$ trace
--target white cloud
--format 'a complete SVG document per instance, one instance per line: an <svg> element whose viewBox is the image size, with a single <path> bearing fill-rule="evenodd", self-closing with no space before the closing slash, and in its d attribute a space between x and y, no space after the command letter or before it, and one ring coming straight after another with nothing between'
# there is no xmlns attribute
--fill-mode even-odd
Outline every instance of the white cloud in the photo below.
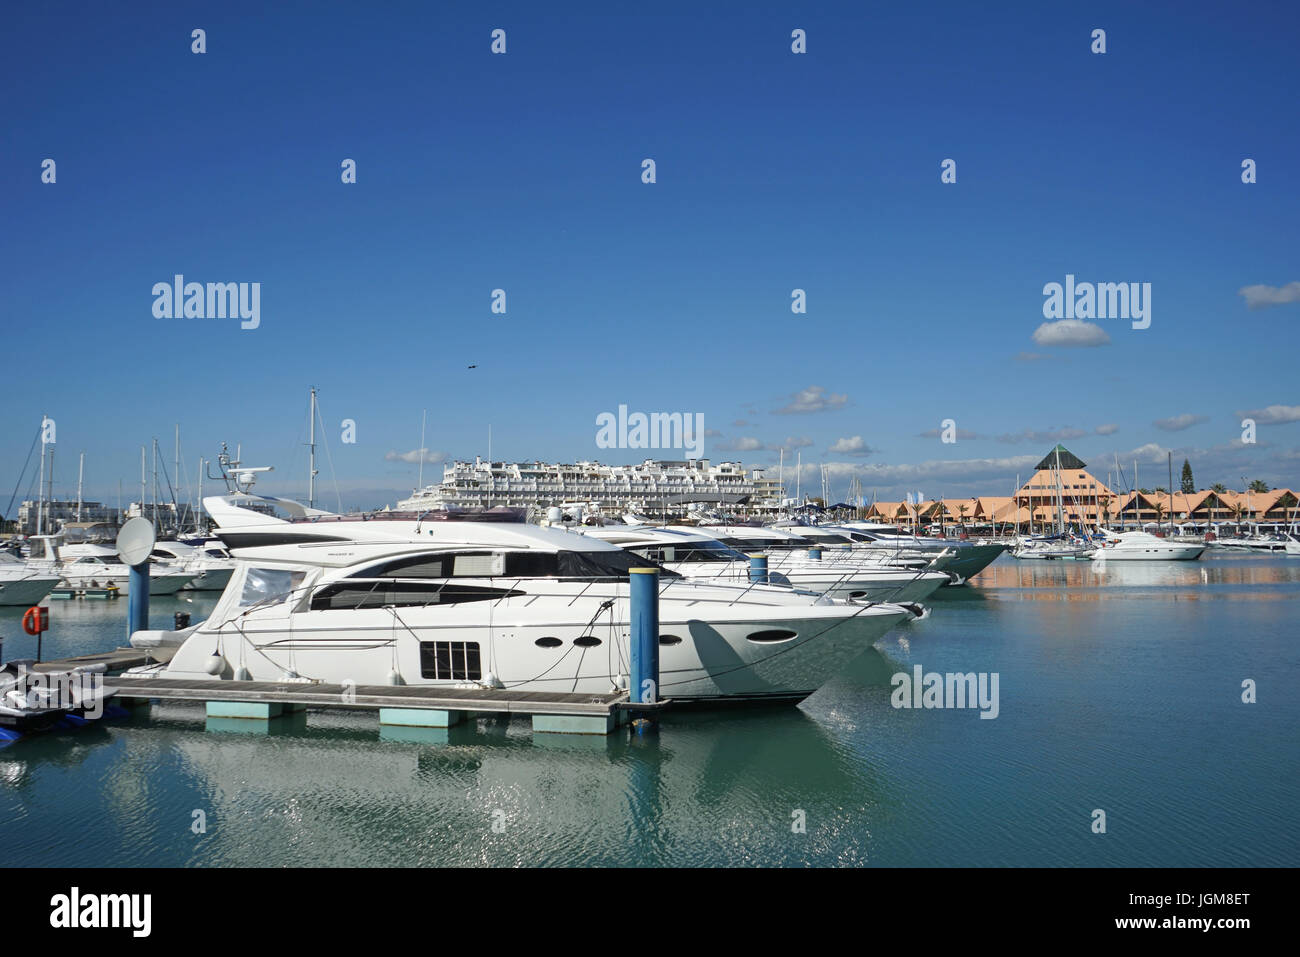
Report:
<svg viewBox="0 0 1300 957"><path fill-rule="evenodd" d="M1294 281L1280 287L1276 287L1260 284L1242 287L1238 292L1245 300L1248 307L1253 310L1261 309L1276 305L1300 302L1300 281Z"/></svg>
<svg viewBox="0 0 1300 957"><path fill-rule="evenodd" d="M828 394L824 388L814 385L793 394L790 403L780 409L774 410L772 414L806 414L842 408L847 404L848 399L847 395L839 394Z"/></svg>
<svg viewBox="0 0 1300 957"><path fill-rule="evenodd" d="M1111 435L1115 433L1119 430L1118 424L1110 423L1097 426L1094 430L1095 434L1105 436Z"/></svg>
<svg viewBox="0 0 1300 957"><path fill-rule="evenodd" d="M955 432L955 438L959 440L972 440L983 439L984 436L966 429L957 428ZM941 438L944 431L938 428L934 428L921 433L916 437L927 438Z"/></svg>
<svg viewBox="0 0 1300 957"><path fill-rule="evenodd" d="M754 437L737 437L737 438L720 442L715 444L716 449L729 451L755 451L764 448L763 443L758 439Z"/></svg>
<svg viewBox="0 0 1300 957"><path fill-rule="evenodd" d="M1209 420L1205 415L1187 414L1182 414L1157 420L1152 423L1156 428L1166 431L1180 431Z"/></svg>
<svg viewBox="0 0 1300 957"><path fill-rule="evenodd" d="M1110 338L1106 331L1096 324L1081 320L1064 319L1041 324L1033 334L1033 341L1040 346L1075 347L1091 347L1109 344Z"/></svg>
<svg viewBox="0 0 1300 957"><path fill-rule="evenodd" d="M788 436L782 443L769 443L764 447L771 451L789 451L809 447L815 444L811 438Z"/></svg>
<svg viewBox="0 0 1300 957"><path fill-rule="evenodd" d="M444 451L431 450L427 449L416 449L406 452L388 451L384 457L385 461L410 463L414 464L421 462L421 453L423 453L423 460L426 464L443 462L448 457Z"/></svg>
<svg viewBox="0 0 1300 957"><path fill-rule="evenodd" d="M1017 433L1008 433L997 436L996 440L1003 443L1015 444L1026 441L1037 443L1054 443L1082 437L1088 434L1085 430L1072 427L1057 428L1042 431L1027 429Z"/></svg>
<svg viewBox="0 0 1300 957"><path fill-rule="evenodd" d="M850 437L841 437L830 447L829 452L837 454L859 455L863 456L873 454L876 450L871 449L864 441L860 435Z"/></svg>
<svg viewBox="0 0 1300 957"><path fill-rule="evenodd" d="M1259 424L1280 424L1300 421L1300 406L1271 405L1262 409L1243 411L1236 413L1241 418L1252 418Z"/></svg>

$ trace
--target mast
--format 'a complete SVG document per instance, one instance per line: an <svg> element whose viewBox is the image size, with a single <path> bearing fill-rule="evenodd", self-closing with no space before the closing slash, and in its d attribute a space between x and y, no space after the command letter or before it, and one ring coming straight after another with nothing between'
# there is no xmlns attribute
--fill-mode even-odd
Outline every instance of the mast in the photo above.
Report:
<svg viewBox="0 0 1300 957"><path fill-rule="evenodd" d="M1063 504L1062 487L1060 469L1060 458L1059 456L1060 446L1059 443L1055 450L1055 468L1057 489L1058 535L1064 534L1064 523Z"/></svg>
<svg viewBox="0 0 1300 957"><path fill-rule="evenodd" d="M82 519L82 506L83 488L84 466L84 450L79 457L79 465L77 495L76 522L80 523Z"/></svg>
<svg viewBox="0 0 1300 957"><path fill-rule="evenodd" d="M417 483L417 493L423 490L422 474L425 455L425 438L427 418L427 409L422 411L422 423L419 456L419 467Z"/></svg>
<svg viewBox="0 0 1300 957"><path fill-rule="evenodd" d="M55 452L54 443L50 443L51 447L49 451L49 469L47 504L47 512L51 511L54 500L53 492L54 478L54 470ZM51 512L48 516L49 524L49 529L51 533L55 533L54 522L54 517Z"/></svg>
<svg viewBox="0 0 1300 957"><path fill-rule="evenodd" d="M200 456L198 466L198 501L194 516L195 533L201 533L201 528L200 524L203 507L203 480L205 464L204 459Z"/></svg>
<svg viewBox="0 0 1300 957"><path fill-rule="evenodd" d="M146 464L146 450L144 446L141 446L141 462L140 485L141 492L140 505L140 516L144 517L147 491Z"/></svg>
<svg viewBox="0 0 1300 957"><path fill-rule="evenodd" d="M315 433L317 390L313 386L310 391L309 420L309 467L308 508L314 507L314 482L317 471L315 465Z"/></svg>
<svg viewBox="0 0 1300 957"><path fill-rule="evenodd" d="M46 460L45 417L43 414L41 426L41 453L40 476L38 483L38 502L36 532L38 536L44 533L45 483L45 466Z"/></svg>
<svg viewBox="0 0 1300 957"><path fill-rule="evenodd" d="M1169 482L1168 490L1169 502L1169 533L1172 533L1173 521L1172 522L1174 505L1172 487L1172 451L1167 452L1168 458Z"/></svg>

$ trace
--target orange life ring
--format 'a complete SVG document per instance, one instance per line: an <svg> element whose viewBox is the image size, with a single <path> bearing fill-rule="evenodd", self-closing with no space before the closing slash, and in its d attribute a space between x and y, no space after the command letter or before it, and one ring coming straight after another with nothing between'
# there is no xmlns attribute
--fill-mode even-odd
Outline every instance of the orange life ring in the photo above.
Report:
<svg viewBox="0 0 1300 957"><path fill-rule="evenodd" d="M30 635L38 635L48 628L48 610L34 605L25 612L22 621L24 631Z"/></svg>

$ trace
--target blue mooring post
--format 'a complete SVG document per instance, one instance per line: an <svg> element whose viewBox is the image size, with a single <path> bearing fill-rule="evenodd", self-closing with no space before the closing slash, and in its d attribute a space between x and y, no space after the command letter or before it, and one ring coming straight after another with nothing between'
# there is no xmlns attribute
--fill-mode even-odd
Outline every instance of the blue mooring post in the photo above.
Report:
<svg viewBox="0 0 1300 957"><path fill-rule="evenodd" d="M149 595L150 581L148 560L139 565L130 566L129 580L127 630L128 643L131 636L134 632L148 629L149 620Z"/></svg>
<svg viewBox="0 0 1300 957"><path fill-rule="evenodd" d="M653 703L659 701L659 686L660 670L659 659L658 568L632 568L630 572L630 618L631 622L629 695L632 702Z"/></svg>
<svg viewBox="0 0 1300 957"><path fill-rule="evenodd" d="M749 579L751 583L767 584L769 580L768 577L768 560L766 554L749 554Z"/></svg>

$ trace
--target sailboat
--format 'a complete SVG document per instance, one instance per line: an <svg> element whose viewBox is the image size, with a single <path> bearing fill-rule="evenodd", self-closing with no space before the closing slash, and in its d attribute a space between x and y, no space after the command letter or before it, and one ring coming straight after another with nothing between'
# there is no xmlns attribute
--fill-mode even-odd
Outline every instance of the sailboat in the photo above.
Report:
<svg viewBox="0 0 1300 957"><path fill-rule="evenodd" d="M1057 526L1055 535L1023 538L1018 538L1010 553L1015 559L1062 560L1088 560L1096 547L1087 541L1068 534L1064 521L1063 498L1060 464L1060 445L1055 448L1055 460L1053 470L1056 481Z"/></svg>

